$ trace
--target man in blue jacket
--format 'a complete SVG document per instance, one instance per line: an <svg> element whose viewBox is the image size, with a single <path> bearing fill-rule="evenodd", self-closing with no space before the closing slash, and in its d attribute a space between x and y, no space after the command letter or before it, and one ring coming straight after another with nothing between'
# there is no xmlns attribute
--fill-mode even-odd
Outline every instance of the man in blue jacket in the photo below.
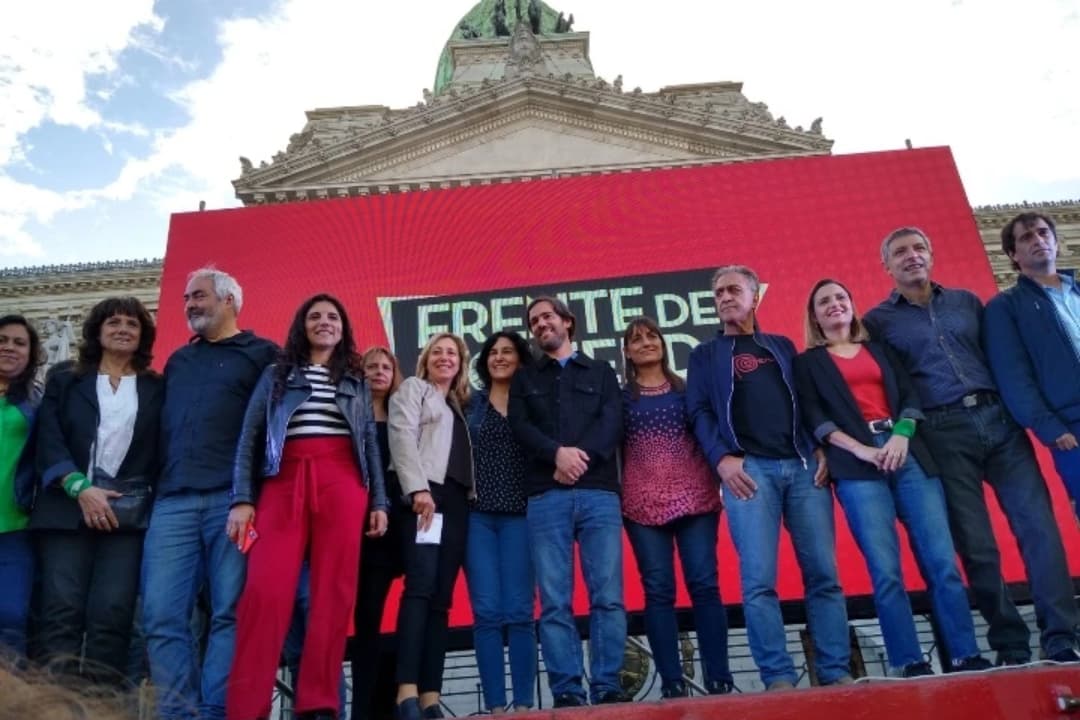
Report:
<svg viewBox="0 0 1080 720"><path fill-rule="evenodd" d="M1080 291L1072 270L1057 271L1056 261L1059 248L1053 219L1041 213L1025 212L1012 219L1001 231L1002 248L1020 274L1015 285L999 294L988 303L985 311L983 338L990 366L1005 404L1017 422L1030 429L1050 450L1077 513L1080 517L1080 382Z"/></svg>
<svg viewBox="0 0 1080 720"><path fill-rule="evenodd" d="M230 507L234 458L248 400L264 368L274 360L278 351L274 344L238 327L237 318L242 302L242 290L234 278L221 270L206 268L191 273L184 295L185 313L194 338L170 357L165 366L166 398L161 417L163 465L149 527L145 537L143 565L143 618L153 682L157 691L158 715L163 720L224 720L226 683L234 652L236 607L245 579L245 559L224 532ZM208 587L211 617L205 657L200 664L189 623L201 585Z"/></svg>
<svg viewBox="0 0 1080 720"><path fill-rule="evenodd" d="M687 401L697 439L723 484L730 531L739 556L743 603L750 647L766 690L792 689L798 677L786 646L786 635L776 589L780 523L787 526L803 577L808 624L814 644L818 677L824 685L850 682L846 601L838 581L834 542L834 509L823 456L802 424L793 381L792 362L797 350L788 338L759 332L756 320L760 283L753 269L735 264L717 269L712 283L718 314L724 325L722 335L693 349L688 364Z"/></svg>

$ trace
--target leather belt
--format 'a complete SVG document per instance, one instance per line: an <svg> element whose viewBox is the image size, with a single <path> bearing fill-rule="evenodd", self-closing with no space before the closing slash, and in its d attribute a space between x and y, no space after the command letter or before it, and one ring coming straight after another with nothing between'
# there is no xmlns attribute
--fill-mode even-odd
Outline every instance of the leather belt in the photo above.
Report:
<svg viewBox="0 0 1080 720"><path fill-rule="evenodd" d="M963 396L958 400L951 403L926 409L927 412L936 412L956 410L966 410L998 403L998 393L987 391L977 391Z"/></svg>
<svg viewBox="0 0 1080 720"><path fill-rule="evenodd" d="M880 434L890 432L894 426L894 421L890 418L885 418L867 422L869 429L872 434Z"/></svg>

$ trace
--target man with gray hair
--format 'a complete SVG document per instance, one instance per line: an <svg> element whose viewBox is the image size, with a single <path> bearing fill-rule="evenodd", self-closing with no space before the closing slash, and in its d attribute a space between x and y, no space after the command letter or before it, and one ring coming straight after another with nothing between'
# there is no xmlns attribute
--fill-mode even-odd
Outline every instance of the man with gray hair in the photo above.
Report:
<svg viewBox="0 0 1080 720"><path fill-rule="evenodd" d="M896 285L890 296L866 314L863 321L874 338L889 345L897 354L914 383L926 416L925 439L940 467L952 534L977 606L988 625L987 638L999 665L1020 664L1030 661L1029 632L1003 582L1000 556L984 497L983 482L990 484L1017 540L1026 569L1046 657L1054 661L1078 662L1076 631L1080 621L1060 535L1054 519L1049 493L1027 434L1014 421L1002 403L981 342L984 308L979 298L967 290L946 288L930 280L934 257L929 237L919 228L902 227L889 234L882 243L882 263Z"/></svg>
<svg viewBox="0 0 1080 720"><path fill-rule="evenodd" d="M143 620L148 647L151 675L157 693L158 715L163 720L216 720L224 717L226 682L233 658L236 605L245 580L245 558L226 536L225 527L231 501L232 472L236 446L250 394L265 367L276 359L277 349L273 343L238 328L237 319L242 303L242 289L232 276L212 267L191 272L184 294L185 311L190 329L196 334L189 343L172 354L165 366L166 398L161 417L163 460L153 511L143 547ZM210 606L209 635L201 670L190 623L197 596L204 584L208 590Z"/></svg>
<svg viewBox="0 0 1080 720"><path fill-rule="evenodd" d="M729 527L739 559L744 612L751 652L767 690L791 689L799 677L786 646L786 634L776 588L781 521L787 527L803 578L809 631L814 644L817 675L823 685L850 683L849 665L850 655L845 598L838 581L834 542L834 508L823 455L801 420L792 369L796 348L789 338L760 332L755 315L760 298L759 278L748 266L734 265L718 268L711 284L723 331L717 338L696 346L689 358L686 394L688 408L698 441L723 484Z"/></svg>

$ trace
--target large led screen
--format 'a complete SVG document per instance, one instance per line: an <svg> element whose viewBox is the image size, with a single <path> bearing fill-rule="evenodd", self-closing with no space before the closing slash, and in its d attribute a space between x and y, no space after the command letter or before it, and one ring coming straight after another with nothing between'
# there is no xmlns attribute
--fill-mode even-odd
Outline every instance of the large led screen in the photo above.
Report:
<svg viewBox="0 0 1080 720"><path fill-rule="evenodd" d="M934 148L858 155L797 158L492 184L174 215L171 224L159 312L158 364L188 339L182 299L187 273L210 263L235 275L245 289L240 325L281 343L294 310L305 297L322 290L340 296L350 312L361 345L390 344L411 374L421 345L431 333L447 330L462 334L474 352L487 334L503 327L525 332L523 310L530 295L560 293L577 315L580 349L621 369L620 337L628 319L642 313L657 318L667 334L676 368L683 373L690 349L720 329L708 285L713 267L740 262L756 269L766 286L758 318L764 331L787 334L802 346L802 318L809 288L821 277L839 278L851 288L859 311L867 310L887 295L892 285L880 262L880 241L890 230L903 225L921 226L934 241L934 279L947 286L965 286L987 300L995 291L994 279L949 149ZM869 595L871 584L838 508L838 555L843 586L848 595ZM1075 574L1080 576L1080 535L1047 455L1042 454ZM721 524L719 554L723 598L729 603L739 600L738 568L725 522ZM1004 519L991 499L1007 580L1024 580L1023 566ZM779 577L779 593L784 600L801 598L800 576L785 535ZM640 611L644 600L628 543L625 558L627 608ZM459 583L453 614L455 625L471 622L463 583ZM910 589L923 589L913 558L905 551L904 568ZM575 601L578 612L588 611L580 576Z"/></svg>

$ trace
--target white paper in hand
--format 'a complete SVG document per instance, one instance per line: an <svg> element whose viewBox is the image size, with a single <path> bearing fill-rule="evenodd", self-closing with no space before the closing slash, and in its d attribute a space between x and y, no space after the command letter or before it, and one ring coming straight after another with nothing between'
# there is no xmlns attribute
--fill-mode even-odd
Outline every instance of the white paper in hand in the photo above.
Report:
<svg viewBox="0 0 1080 720"><path fill-rule="evenodd" d="M443 522L443 517L442 513L433 513L431 520L431 524L427 530L420 529L421 516L417 516L417 525L416 544L422 544L439 545L441 542L441 537Z"/></svg>

